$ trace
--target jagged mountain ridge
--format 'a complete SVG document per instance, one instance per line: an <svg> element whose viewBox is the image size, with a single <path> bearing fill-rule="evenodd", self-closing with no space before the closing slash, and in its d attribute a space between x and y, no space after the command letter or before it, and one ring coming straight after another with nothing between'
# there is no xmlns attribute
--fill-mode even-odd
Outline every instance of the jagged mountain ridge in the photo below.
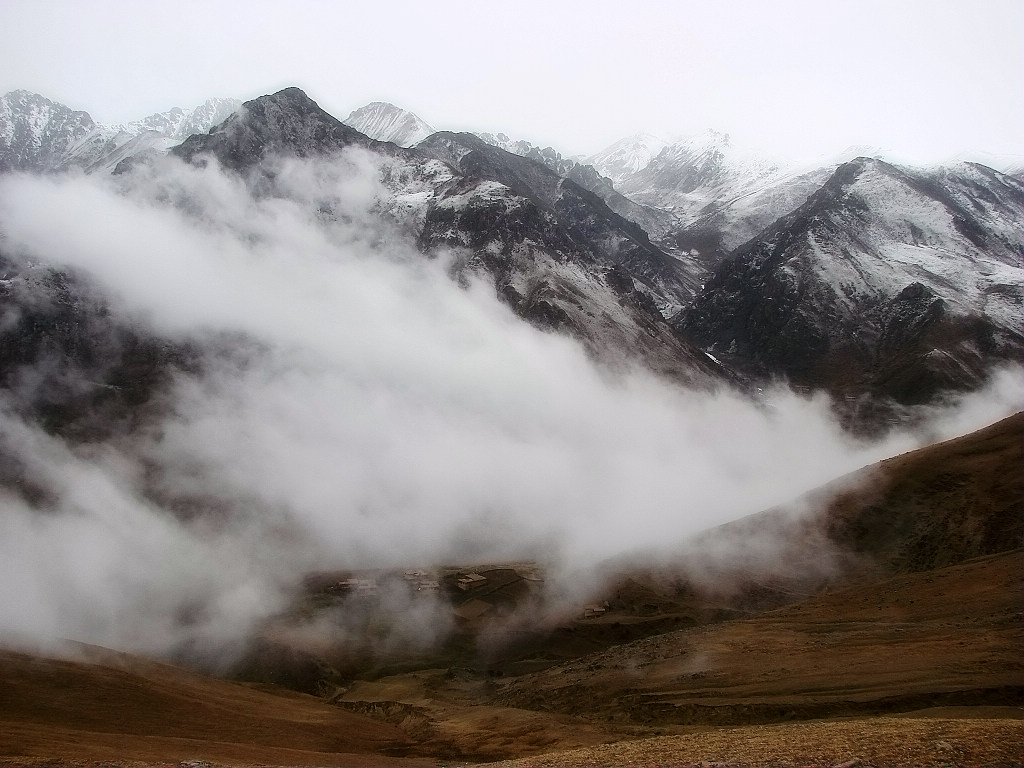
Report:
<svg viewBox="0 0 1024 768"><path fill-rule="evenodd" d="M803 168L769 160L754 152L737 148L728 135L717 131L708 131L666 145L647 163L634 172L620 176L617 187L628 198L644 205L672 212L673 227L663 235L663 242L692 253L704 265L713 268L724 255L800 204L827 179L838 163L829 168Z"/></svg>
<svg viewBox="0 0 1024 768"><path fill-rule="evenodd" d="M291 88L249 102L209 134L192 136L171 153L187 162L201 162L203 156L214 155L222 166L236 171L253 170L273 154L328 158L352 146L375 153L392 198L382 206L401 224L412 231L423 250L456 249L461 253L458 269L481 272L494 282L499 295L524 319L576 335L599 357L642 360L655 369L693 383L719 379L724 373L707 357L680 340L658 309L658 303L675 307L688 289L676 260L653 245L642 228L614 213L596 196L540 164L494 147L471 134L436 133L410 150L369 138L323 111L299 89Z"/></svg>
<svg viewBox="0 0 1024 768"><path fill-rule="evenodd" d="M976 167L970 179L956 172L939 184L945 192L919 192L904 199L906 221L894 222L875 210L874 241L866 242L858 230L870 222L849 220L822 233L811 272L823 274L843 268L845 254L857 252L864 286L798 292L786 306L811 330L790 339L774 324L766 336L730 352L732 339L717 344L694 318L709 313L725 324L742 322L743 308L703 299L678 316L677 328L696 344L708 347L713 357L757 377L784 374L800 385L825 388L841 394L866 392L908 403L926 401L947 389L965 390L979 386L992 361L1009 359L1020 346L1012 324L1019 316L1020 271L1011 261L1020 250L1013 235L1020 209L998 189L1004 182ZM482 269L492 276L500 293L526 318L576 333L596 347L606 343L621 349L624 337L598 340L585 308L622 304L608 289L614 284L656 299L663 311L671 308L671 296L686 304L686 266L651 243L643 230L611 212L584 189L544 165L494 147L473 134L439 133L432 135L411 152L390 155L415 166L426 156L454 171L432 186L428 201L415 212L422 248L457 247L469 251L468 268ZM955 311L932 301L950 293L940 279L915 279L921 265L906 249L921 246L910 233L931 231L926 221L938 206L962 224L942 224L918 256L938 258L947 251L957 255L956 272L989 263L988 248L1001 249L993 264L1000 275L974 291L944 299ZM737 175L717 151L702 152L700 172L685 187L734 184ZM660 332L646 335L642 354L660 370L680 369L665 365L666 355L680 355L693 366L694 355ZM780 254L800 239L789 230L817 218L803 210L776 223ZM835 347L854 354L824 355L814 372L805 364L833 333ZM774 301L771 288L743 276L750 302ZM850 172L847 167L813 197L816 205L829 198ZM872 192L869 185L845 200L868 196L876 209L894 199L892 194ZM937 362L925 340L934 341L958 362ZM988 216L971 214L971 208L985 205L973 198L996 197ZM842 219L865 205L853 202L835 215ZM892 248L904 254L898 267L885 258ZM960 230L990 233L990 240L965 237ZM822 247L827 238L842 231L847 240ZM778 175L778 167L761 165L761 177ZM715 277L702 295L710 295L723 278ZM936 335L950 335L952 347L936 342ZM661 154L677 158L686 153L678 148ZM884 178L897 178L903 172L893 168ZM647 318L658 325L657 312L646 311ZM616 328L636 327L634 317ZM999 352L991 361L988 356L989 346ZM799 248L787 257L802 259ZM928 184L923 176L910 186ZM742 256L729 261L735 270Z"/></svg>
<svg viewBox="0 0 1024 768"><path fill-rule="evenodd" d="M932 191L915 198L902 196L907 222L871 228L870 243L855 230L866 224L847 215L865 206L847 201L846 224L816 232L814 258L802 254L801 235L787 231L807 225L807 215L771 218L822 191L829 164L802 174L767 162L748 168L731 156L727 137L715 134L668 146L640 174L681 198L712 199L673 235L679 248L667 249L641 217L631 217L613 204L624 198L591 167L505 136L436 133L411 150L373 139L323 112L297 88L249 102L209 133L188 139L173 153L190 162L211 154L226 168L249 172L277 153L326 158L352 145L375 155L391 197L382 204L388 215L411 233L426 253L450 247L459 250L458 269L486 274L502 297L526 319L576 335L593 349L640 359L658 370L687 379L694 370L715 377L722 369L679 338L679 332L746 377L786 376L801 386L822 386L843 394L868 392L909 401L928 398L949 387L961 389L976 387L993 361L1012 359L1021 325L1019 255L1020 210L1003 200L997 213L981 216L988 198L1001 199L1006 179L979 166L907 173ZM778 323L765 325L757 342L739 343L710 330L709 314L719 314L719 325L742 323L742 306L709 296L741 259L730 258L695 304L691 299L738 235L769 217L774 224L753 243L775 238L779 257L815 262L816 273L845 270L853 252L865 286L847 288L870 299L851 308L844 289L803 290L786 306L812 330L789 341ZM957 319L960 342L994 346L943 365L915 350L948 325L950 316L974 318L971 332ZM944 248L956 258L954 272L972 274L982 265L981 288L952 291L939 279L914 277L927 259L946 259ZM805 362L817 347L810 339L831 338L830 323L859 341L832 346L858 350L850 363L827 353L812 372ZM905 233L930 229L915 218L934 210L945 205L964 230L944 228L929 245ZM745 301L752 305L777 300L774 286L746 275ZM108 166L153 145L155 132L145 132L107 156ZM744 190L742 179L766 179L764 187ZM874 194L874 208L900 197ZM999 278L986 264L996 248ZM872 345L883 338L888 364ZM886 257L894 246L903 255L896 262ZM674 332L661 319L675 314ZM679 218L679 210L658 214ZM756 244L736 250L749 254Z"/></svg>
<svg viewBox="0 0 1024 768"><path fill-rule="evenodd" d="M248 102L208 134L194 135L170 151L185 162L203 163L207 157L267 188L259 194L273 193L271 161L278 155L329 159L350 147L369 153L380 169L389 197L381 202L383 214L408 231L426 253L455 250L459 255L453 267L459 275L480 274L493 283L500 298L531 323L577 336L595 355L613 364L641 364L701 387L729 375L678 337L651 299L651 288L628 271L646 262L671 268L671 260L651 245L642 230L612 213L598 198L541 166L471 138L454 167L436 158L437 152L409 150L371 139L324 112L297 88ZM19 410L69 438L95 439L139 421L178 368L194 366L198 353L187 344L173 344L124 324L107 311L103 297L83 277L40 264L28 265L15 258L1 259L0 310L6 351L0 364L3 386L10 392L30 392L29 400L17 399ZM67 386L72 380L93 382L84 389ZM135 166L125 162L118 173L132 174ZM27 376L35 381L29 390L18 384ZM55 356L63 362L57 368L46 362Z"/></svg>
<svg viewBox="0 0 1024 768"><path fill-rule="evenodd" d="M220 123L241 106L241 101L233 98L220 98L214 97L193 108L187 109L175 107L165 112L157 113L140 120L106 126L108 129L133 134L149 131L155 131L171 139L179 142L194 134L207 132L214 126Z"/></svg>
<svg viewBox="0 0 1024 768"><path fill-rule="evenodd" d="M206 132L221 122L242 105L238 99L212 98L192 109L175 108L143 119L126 123L96 126L92 131L70 147L61 159L58 168L80 168L88 172L111 171L123 160L147 151L165 151L180 143L192 134Z"/></svg>
<svg viewBox="0 0 1024 768"><path fill-rule="evenodd" d="M282 90L270 97L263 97L245 102L241 108L207 134L190 136L171 153L190 163L205 155L213 155L225 169L237 170L255 166L268 157L284 153L298 157L312 157L329 155L349 146L375 147L387 152L388 143L374 140L326 113L299 89L294 87Z"/></svg>
<svg viewBox="0 0 1024 768"><path fill-rule="evenodd" d="M595 202L587 189L573 180L572 176L563 176L528 157L496 148L472 134L439 133L423 143L419 150L473 174L496 179L518 194L528 197L543 208L579 219L577 211L591 219L585 225L579 220L573 226L587 226L589 231L581 232L581 239L590 243L591 256L609 266L620 263L634 264L638 278L649 280L649 286L671 294L685 291L685 286L679 282L675 261L652 245L646 232L633 222L618 215L608 207Z"/></svg>
<svg viewBox="0 0 1024 768"><path fill-rule="evenodd" d="M74 110L66 106L25 90L15 90L0 98L0 172L16 170L33 171L45 171L58 165L68 149L95 128L95 123L87 112Z"/></svg>
<svg viewBox="0 0 1024 768"><path fill-rule="evenodd" d="M642 227L655 240L676 227L675 217L663 210L639 204L619 192L611 180L599 172L593 165L564 157L552 147L541 148L525 140L513 140L503 133L484 133L475 134L481 139L491 145L542 164L561 176L568 178L599 197L616 213ZM694 286L699 284L699 276L690 276L691 292L695 292Z"/></svg>
<svg viewBox="0 0 1024 768"><path fill-rule="evenodd" d="M604 149L585 158L584 162L592 166L602 175L612 180L615 185L621 186L627 179L645 169L651 162L670 143L651 134L638 133L615 142Z"/></svg>
<svg viewBox="0 0 1024 768"><path fill-rule="evenodd" d="M205 132L222 121L242 104L238 99L212 98L192 109L175 108L139 120L116 124L96 124L87 112L72 110L64 105L27 91L13 91L0 98L0 171L57 171L75 168L90 172L111 170L123 159L148 150L167 150L192 134Z"/></svg>
<svg viewBox="0 0 1024 768"><path fill-rule="evenodd" d="M695 342L736 365L756 367L762 375L782 375L796 383L847 395L866 391L904 403L926 402L947 389L966 391L978 386L989 368L998 361L1019 361L1024 348L1021 328L1024 317L1024 232L1020 226L1024 200L1024 184L983 166L969 165L927 172L902 169L874 159L862 158L843 165L805 204L741 247L718 269L691 307L679 316L677 326Z"/></svg>

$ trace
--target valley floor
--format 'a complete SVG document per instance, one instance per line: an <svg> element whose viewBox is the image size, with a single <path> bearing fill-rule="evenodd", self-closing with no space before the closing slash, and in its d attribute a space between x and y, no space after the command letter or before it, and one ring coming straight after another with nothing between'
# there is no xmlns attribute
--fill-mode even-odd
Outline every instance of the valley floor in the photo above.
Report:
<svg viewBox="0 0 1024 768"><path fill-rule="evenodd" d="M74 661L0 652L0 766L91 766L205 765L430 766L444 765L557 766L1012 766L1024 764L1024 684L1019 656L1024 634L1021 549L923 573L902 575L870 586L845 589L751 618L667 633L503 681L471 670L425 669L359 682L327 700L269 686L226 682L122 654L84 647ZM682 668L697 644L703 648L701 669ZM622 661L636 663L629 680L622 677Z"/></svg>
<svg viewBox="0 0 1024 768"><path fill-rule="evenodd" d="M950 564L919 570L915 563L881 573L868 569L788 604L732 611L725 617L658 590L637 571L612 586L604 612L578 618L487 656L468 638L436 656L369 668L337 685L324 678L317 697L264 683L232 682L94 646L71 646L62 657L0 649L0 766L430 766L847 766L1024 766L1024 552L1020 546L1022 416L967 440L893 460L905 481L865 507L897 521L905 552L924 542ZM523 587L524 578L508 569L491 571L494 592L473 592L477 603ZM996 531L987 554L959 553L976 530ZM851 513L846 505L843 520L871 520Z"/></svg>
<svg viewBox="0 0 1024 768"><path fill-rule="evenodd" d="M609 743L476 766L498 768L633 768L661 766L826 766L894 768L944 766L1018 766L1024 762L1024 725L1020 708L981 707L975 708L939 708L900 715L750 726L691 728L685 733ZM49 766L60 768L179 766L332 766L340 768L402 766L452 766L468 764L448 761L399 759L380 755L327 753L285 748L254 748L248 745L65 730L45 734L4 723L5 744L22 737L34 746L28 755L0 758L0 766ZM122 756L130 754L137 758L126 762Z"/></svg>
<svg viewBox="0 0 1024 768"><path fill-rule="evenodd" d="M690 733L609 744L493 764L503 768L517 766L537 768L639 766L881 766L935 766L939 765L1006 766L1019 765L1024 759L1024 725L1019 708L978 707L925 710L901 716L824 720L782 724L696 729Z"/></svg>

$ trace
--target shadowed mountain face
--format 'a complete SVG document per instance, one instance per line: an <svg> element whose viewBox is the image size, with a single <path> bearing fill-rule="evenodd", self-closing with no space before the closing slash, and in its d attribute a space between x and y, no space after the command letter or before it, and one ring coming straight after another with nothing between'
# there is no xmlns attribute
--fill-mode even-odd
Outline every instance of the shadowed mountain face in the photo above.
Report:
<svg viewBox="0 0 1024 768"><path fill-rule="evenodd" d="M246 103L236 114L207 135L193 136L171 153L191 163L210 155L232 171L264 174L263 185L274 186L261 163L272 156L331 157L352 146L366 150L383 169L382 182L393 198L384 204L417 239L424 252L455 251L457 272L484 274L495 286L498 295L526 320L543 327L564 331L582 340L598 356L616 364L629 359L691 384L723 379L721 369L678 337L665 320L662 310L674 312L691 290L689 276L678 260L654 246L642 228L609 209L597 196L539 163L499 149L470 134L435 133L410 150L370 139L325 113L301 91L293 88Z"/></svg>
<svg viewBox="0 0 1024 768"><path fill-rule="evenodd" d="M5 277L0 285L0 384L7 397L7 405L51 432L82 441L105 439L124 430L136 429L144 422L148 405L154 405L177 370L194 369L196 353L186 344L162 339L113 315L101 290L80 277L44 265L20 263L0 255L0 272Z"/></svg>
<svg viewBox="0 0 1024 768"><path fill-rule="evenodd" d="M791 579L789 590L797 594L818 589L825 583L884 577L945 567L971 559L1016 550L1024 539L1024 478L1018 468L1024 464L1024 413L1019 413L975 433L891 458L839 479L778 510L763 512L728 524L704 535L712 552L715 539L734 541L750 553L729 563L707 561L707 571L719 573L718 581L754 584L768 580ZM757 566L757 552L767 535L782 546L782 556L771 555L768 566ZM824 570L817 567L821 553L836 557ZM700 539L689 557L702 562ZM780 563L786 563L785 573L778 568Z"/></svg>
<svg viewBox="0 0 1024 768"><path fill-rule="evenodd" d="M620 193L613 184L613 178L609 178L612 172L601 174L594 165L564 157L552 147L541 148L527 141L510 139L506 134L478 133L478 137L491 145L542 164L562 177L572 181L601 198L614 212L640 226L653 239L657 239L674 228L675 216L667 210L638 204ZM681 266L689 276L694 271L684 262ZM611 165L601 165L606 169L618 167L610 157ZM695 293L696 287L690 287L685 295L689 296ZM623 162L630 163L626 157Z"/></svg>
<svg viewBox="0 0 1024 768"><path fill-rule="evenodd" d="M200 165L207 157L245 178L256 196L289 194L275 187L275 164L283 158L321 158L328 163L346 151L360 151L379 171L383 194L379 214L409 232L427 254L454 252L453 270L465 278L475 273L494 283L496 293L524 319L538 326L571 334L612 365L641 363L683 381L702 384L723 379L722 371L680 339L663 318L657 304L678 306L680 286L676 260L652 246L644 230L614 213L597 197L539 164L493 147L468 134L440 134L422 149L408 150L371 139L329 115L297 88L250 101L207 134L195 134L169 152L174 157ZM149 335L111 314L100 291L75 272L7 257L2 263L2 336L6 341L0 376L21 407L60 434L97 436L132 427L140 419L140 406L157 398L181 365L194 369L198 353ZM129 158L118 167L118 177L130 187L133 168L157 157L144 154Z"/></svg>
<svg viewBox="0 0 1024 768"><path fill-rule="evenodd" d="M1024 242L1018 222L1024 199L1024 187L1011 178L980 166L966 165L940 172L912 173L875 160L861 159L841 167L825 186L799 208L738 249L714 274L693 304L677 318L676 326L690 339L733 364L771 375L782 375L798 385L825 388L841 396L867 394L907 404L927 402L943 391L973 389L995 361L1020 359L1024 344L1020 329Z"/></svg>
<svg viewBox="0 0 1024 768"><path fill-rule="evenodd" d="M638 225L614 212L591 192L539 163L493 146L471 134L438 133L423 142L417 150L448 163L470 177L497 181L554 216L581 256L604 266L623 265L650 289L665 299L681 302L687 291L684 271L678 261L652 245L646 232Z"/></svg>
<svg viewBox="0 0 1024 768"><path fill-rule="evenodd" d="M173 154L187 161L192 161L202 154L211 154L225 167L236 171L252 168L265 158L280 153L303 157L329 156L348 146L376 146L376 142L323 111L298 88L287 88L270 97L264 97L247 102L234 114L208 134L193 135L173 150Z"/></svg>

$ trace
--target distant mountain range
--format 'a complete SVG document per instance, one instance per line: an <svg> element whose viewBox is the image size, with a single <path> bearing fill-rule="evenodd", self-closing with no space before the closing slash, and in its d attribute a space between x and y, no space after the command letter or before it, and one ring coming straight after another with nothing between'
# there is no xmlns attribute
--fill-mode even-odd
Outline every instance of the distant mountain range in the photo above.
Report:
<svg viewBox="0 0 1024 768"><path fill-rule="evenodd" d="M87 112L77 111L28 91L16 90L0 98L0 170L54 171L76 168L91 172L112 170L122 159L151 149L166 150L193 134L206 132L240 107L241 101L234 99L212 98L192 109L174 108L142 119L120 124L96 124Z"/></svg>
<svg viewBox="0 0 1024 768"><path fill-rule="evenodd" d="M735 149L727 136L713 132L673 143L638 134L582 161L500 134L438 132L414 114L380 101L356 110L343 122L328 114L296 87L244 103L214 98L191 110L176 109L122 125L97 126L87 114L21 90L0 99L0 170L109 172L131 156L144 163L147 152L167 152L190 164L212 155L227 169L252 176L272 156L329 157L351 146L364 147L388 167L386 215L411 232L426 254L445 248L460 253L456 273L485 275L503 300L528 322L576 337L598 358L613 364L638 363L693 386L754 386L781 377L802 387L822 389L846 402L888 403L885 413L979 387L993 367L1024 358L1024 182L978 163L926 169L896 166L874 157L840 157L819 167L791 168ZM2 331L20 350L20 365L31 360L33 326L22 323ZM26 297L23 319L39 311ZM8 287L7 297L28 295ZM70 282L60 289L77 296Z"/></svg>

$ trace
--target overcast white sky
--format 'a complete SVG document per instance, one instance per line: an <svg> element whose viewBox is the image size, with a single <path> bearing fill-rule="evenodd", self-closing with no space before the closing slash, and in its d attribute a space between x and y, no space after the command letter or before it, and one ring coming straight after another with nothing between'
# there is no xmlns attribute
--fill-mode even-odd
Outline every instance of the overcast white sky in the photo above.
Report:
<svg viewBox="0 0 1024 768"><path fill-rule="evenodd" d="M816 153L866 143L919 159L936 159L967 149L1024 156L1024 4L1021 0L718 1L531 0L516 2L379 0L375 3L304 0L285 2L194 0L157 4L124 0L7 0L1 4L0 93L22 87L85 110L101 123L133 119L174 106L192 106L213 95L250 98L296 84L339 119L369 100L388 100L414 111L437 128L501 131L573 154L593 152L622 136L644 129L667 138L713 128L791 152Z"/></svg>

